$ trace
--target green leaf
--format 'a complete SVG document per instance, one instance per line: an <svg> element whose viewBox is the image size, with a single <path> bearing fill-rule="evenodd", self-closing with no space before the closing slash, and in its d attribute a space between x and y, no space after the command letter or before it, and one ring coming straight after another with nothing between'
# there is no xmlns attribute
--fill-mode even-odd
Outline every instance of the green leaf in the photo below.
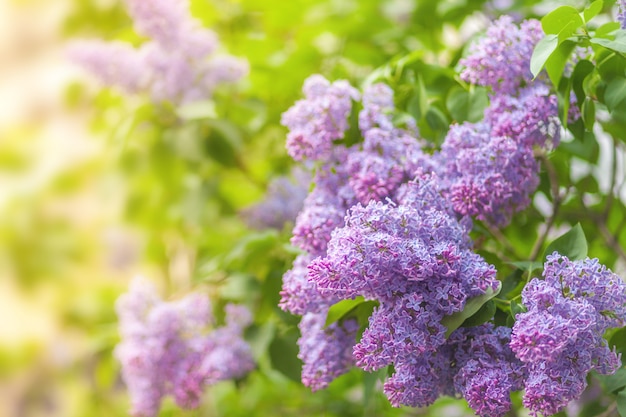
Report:
<svg viewBox="0 0 626 417"><path fill-rule="evenodd" d="M573 71L572 76L572 81L573 89L577 99L577 103L583 103L585 98L585 94L583 86L583 83L585 79L590 73L594 71L595 65L587 60L580 60L576 65Z"/></svg>
<svg viewBox="0 0 626 417"><path fill-rule="evenodd" d="M554 34L548 34L540 41L538 43L533 51L530 64L531 72L535 78L540 73L544 66L546 62L554 51L556 50L559 44L558 35Z"/></svg>
<svg viewBox="0 0 626 417"><path fill-rule="evenodd" d="M587 131L591 132L595 123L595 117L596 113L595 108L595 102L588 96L583 103L581 115L586 129Z"/></svg>
<svg viewBox="0 0 626 417"><path fill-rule="evenodd" d="M511 311L511 315L515 320L516 315L522 313L527 312L527 308L522 304L518 303L512 300L510 305Z"/></svg>
<svg viewBox="0 0 626 417"><path fill-rule="evenodd" d="M617 401L617 410L621 417L626 417L626 390L623 390L618 393L616 401Z"/></svg>
<svg viewBox="0 0 626 417"><path fill-rule="evenodd" d="M274 338L274 339L269 346L269 354L272 367L277 370L290 379L299 383L301 382L301 377L302 361L297 357L298 353L298 347L297 342L298 336L298 332L293 329L282 335Z"/></svg>
<svg viewBox="0 0 626 417"><path fill-rule="evenodd" d="M440 323L447 328L446 337L450 336L451 333L462 325L465 320L477 313L482 306L498 294L501 289L501 283L499 283L497 290L495 290L488 288L485 294L472 298L467 301L463 310L459 312L443 317Z"/></svg>
<svg viewBox="0 0 626 417"><path fill-rule="evenodd" d="M510 264L526 272L530 275L531 274L536 270L537 270L543 269L543 264L542 262L534 261L519 261L515 262L507 262Z"/></svg>
<svg viewBox="0 0 626 417"><path fill-rule="evenodd" d="M582 26L584 23L577 10L571 6L561 6L549 13L541 19L542 28L546 34L557 34L561 33L563 29L567 27L572 32L565 37L569 37L577 28Z"/></svg>
<svg viewBox="0 0 626 417"><path fill-rule="evenodd" d="M591 43L603 46L609 49L623 54L626 53L626 31L619 31L613 40L610 39L594 37L589 40Z"/></svg>
<svg viewBox="0 0 626 417"><path fill-rule="evenodd" d="M581 260L587 258L588 247L585 235L580 223L578 223L569 231L552 242L545 251L544 257L550 255L554 252L557 252L562 255L566 256L571 260Z"/></svg>
<svg viewBox="0 0 626 417"><path fill-rule="evenodd" d="M365 303L365 299L361 296L359 296L354 299L343 300L338 302L329 308L326 319L325 323L325 327L328 327L329 325L338 321L348 314L351 311L360 305L360 304Z"/></svg>
<svg viewBox="0 0 626 417"><path fill-rule="evenodd" d="M603 0L597 0L593 2L583 11L583 15L586 23L587 22L588 22L600 13L603 7Z"/></svg>
<svg viewBox="0 0 626 417"><path fill-rule="evenodd" d="M426 121L431 129L435 131L443 131L447 130L450 124L445 114L438 108L432 105L427 111L425 115Z"/></svg>
<svg viewBox="0 0 626 417"><path fill-rule="evenodd" d="M488 97L485 89L471 86L469 92L460 87L455 87L450 90L446 102L446 107L456 122L461 122L465 121L474 122L481 120L484 114L484 110L488 104Z"/></svg>
<svg viewBox="0 0 626 417"><path fill-rule="evenodd" d="M609 340L609 345L612 349L614 347L617 352L624 353L626 350L626 328L622 328L615 331Z"/></svg>
<svg viewBox="0 0 626 417"><path fill-rule="evenodd" d="M614 32L620 29L620 23L618 22L609 22L604 24L597 28L594 34L594 37L597 37L604 38L608 36Z"/></svg>
<svg viewBox="0 0 626 417"><path fill-rule="evenodd" d="M483 304L480 308L475 314L468 318L462 323L462 327L472 327L480 325L488 321L493 318L496 311L496 304L492 299Z"/></svg>
<svg viewBox="0 0 626 417"><path fill-rule="evenodd" d="M604 387L604 391L608 393L614 392L626 386L626 368L622 368L618 369L616 373L612 375L596 375L601 382Z"/></svg>
<svg viewBox="0 0 626 417"><path fill-rule="evenodd" d="M581 158L586 161L594 163L596 162L599 154L599 146L595 134L592 132L583 132L583 134L576 137L571 142L564 142L561 144L561 148Z"/></svg>
<svg viewBox="0 0 626 417"><path fill-rule="evenodd" d="M576 43L569 41L565 41L560 43L554 52L549 57L545 63L545 67L549 77L555 87L558 87L564 72L565 67L570 56L576 45Z"/></svg>
<svg viewBox="0 0 626 417"><path fill-rule="evenodd" d="M605 92L604 97L604 101L609 109L611 110L615 108L625 100L626 96L626 78L622 77L617 77L610 81Z"/></svg>

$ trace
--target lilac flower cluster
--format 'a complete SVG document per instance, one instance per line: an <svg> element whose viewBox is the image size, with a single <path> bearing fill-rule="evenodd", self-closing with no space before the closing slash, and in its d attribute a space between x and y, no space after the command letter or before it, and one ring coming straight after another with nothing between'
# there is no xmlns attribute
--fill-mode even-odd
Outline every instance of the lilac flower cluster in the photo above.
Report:
<svg viewBox="0 0 626 417"><path fill-rule="evenodd" d="M626 284L618 277L595 259L572 261L556 252L547 258L544 268L544 280L534 279L524 288L522 295L527 312L519 314L513 328L510 346L520 360L525 364L528 374L525 384L524 406L528 407L533 413L554 414L563 409L571 400L579 398L586 386L586 375L593 369L602 374L613 374L620 366L620 357L609 348L602 336L608 328L625 326L626 322Z"/></svg>
<svg viewBox="0 0 626 417"><path fill-rule="evenodd" d="M490 104L485 111L484 121L452 125L439 153L435 157L443 168L440 176L446 178L449 197L456 211L463 215L469 215L487 223L500 227L507 225L514 214L530 205L530 196L539 184L539 165L534 156L537 151L542 152L552 149L559 144L561 126L558 116L557 98L542 81L531 83L532 75L529 69L529 58L535 45L543 35L540 22L532 20L525 21L517 28L510 17L504 15L488 28L486 37L471 46L469 56L460 61L464 67L460 78L473 83L491 88Z"/></svg>
<svg viewBox="0 0 626 417"><path fill-rule="evenodd" d="M285 176L281 176L277 177L270 182L265 199L258 203L244 209L241 214L251 228L260 230L268 228L282 230L285 224L294 222L303 205L303 202L308 193L308 187L311 179L309 170L299 169L295 169L292 174L292 178Z"/></svg>
<svg viewBox="0 0 626 417"><path fill-rule="evenodd" d="M488 290L496 291L499 285L495 277L495 269L471 251L466 222L459 222L437 187L438 178L426 175L401 187L399 204L372 201L366 207L358 204L350 209L346 217L345 226L334 230L326 255L313 260L309 266L309 280L314 283L321 294L330 294L342 299L348 299L360 295L379 302L360 341L355 345L353 353L358 366L370 372L392 364L395 372L385 384L385 392L394 406L404 405L421 406L432 403L439 394L429 375L436 372L427 366L437 355L437 351L445 344L446 327L440 323L443 317L463 310L467 299L483 294Z"/></svg>
<svg viewBox="0 0 626 417"><path fill-rule="evenodd" d="M308 78L305 82L303 88L305 99L299 101L282 116L281 123L289 128L289 133L287 137L287 151L296 161L305 158L316 159L330 155L333 140L340 139L348 128L347 119L351 111L352 105L352 100L358 100L360 94L344 80L331 83L322 76L315 75Z"/></svg>
<svg viewBox="0 0 626 417"><path fill-rule="evenodd" d="M137 32L151 39L137 48L121 42L83 41L77 42L70 46L69 55L71 59L101 80L105 84L118 87L129 93L148 92L155 102L169 101L175 103L182 103L210 98L214 90L219 84L235 82L247 74L248 66L246 61L226 54L217 53L219 43L216 34L212 31L204 28L189 14L187 0L126 0L127 8L132 18Z"/></svg>
<svg viewBox="0 0 626 417"><path fill-rule="evenodd" d="M333 144L333 140L341 138L347 128L347 118L352 108L352 101L359 97L359 93L345 82L330 83L320 76L314 76L306 81L304 90L306 97L284 114L283 121L291 130L290 137L299 138L288 142L289 153L296 159L306 158L319 161L313 180L315 187L305 200L303 208L297 218L293 233L292 243L306 252L295 260L293 268L284 275L280 306L285 310L308 318L301 322L301 357L304 361L303 380L310 387L318 390L339 374L347 371L354 362L351 353L355 340L355 323L344 323L322 328L328 307L340 300L336 295L321 292L308 277L308 266L315 256L325 256L332 231L343 226L346 211L359 202L380 201L395 194L403 183L414 176L424 158L418 142L414 137L415 126L408 126L408 130L396 128L392 122L394 108L392 91L386 85L376 84L366 89L363 95L363 108L359 115L359 126L365 138L364 142L348 148L342 145ZM345 352L332 356L338 359L331 364L318 359L318 352L305 347L324 346L324 352Z"/></svg>
<svg viewBox="0 0 626 417"><path fill-rule="evenodd" d="M246 308L234 305L226 305L226 325L211 332L207 331L214 323L208 299L200 294L192 294L175 302L165 302L160 299L154 287L146 281L136 279L131 282L129 292L120 297L117 304L122 340L115 350L115 354L122 366L122 374L128 388L132 403L132 412L134 416L150 417L158 414L162 397L172 395L179 406L185 408L197 408L205 386L227 379L239 378L254 369L255 365L249 345L242 338L243 329L251 323L251 315Z"/></svg>
<svg viewBox="0 0 626 417"><path fill-rule="evenodd" d="M471 45L469 51L469 56L461 60L460 64L464 67L460 75L463 80L473 84L490 87L498 94L515 95L519 88L529 83L533 79L529 63L535 45L542 39L544 35L540 22L532 19L525 21L518 27L510 16L504 15L490 25L481 41Z"/></svg>
<svg viewBox="0 0 626 417"><path fill-rule="evenodd" d="M461 328L451 334L447 342L447 346L451 360L452 384L447 384L448 387L453 386L455 391L463 396L474 411L482 417L497 417L505 415L511 408L510 392L521 390L526 375L525 370L520 361L516 358L509 345L511 334L511 329L507 327L495 327L489 323L477 327ZM455 393L442 391L450 396Z"/></svg>

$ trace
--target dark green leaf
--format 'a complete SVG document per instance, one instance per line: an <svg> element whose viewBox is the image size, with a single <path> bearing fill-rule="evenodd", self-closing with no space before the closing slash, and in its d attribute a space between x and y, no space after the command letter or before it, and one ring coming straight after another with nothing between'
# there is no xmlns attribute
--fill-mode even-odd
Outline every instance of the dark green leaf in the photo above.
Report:
<svg viewBox="0 0 626 417"><path fill-rule="evenodd" d="M604 97L604 101L610 110L614 109L626 99L626 78L622 77L617 77L610 81L605 92Z"/></svg>
<svg viewBox="0 0 626 417"><path fill-rule="evenodd" d="M448 128L450 123L444 113L438 108L432 105L427 111L425 117L429 127L435 131L442 131Z"/></svg>
<svg viewBox="0 0 626 417"><path fill-rule="evenodd" d="M507 299L512 297L516 295L517 290L521 291L520 286L523 281L523 269L516 269L503 280L502 289L499 298L503 299Z"/></svg>
<svg viewBox="0 0 626 417"><path fill-rule="evenodd" d="M551 55L557 48L559 44L558 36L555 34L548 34L537 44L533 52L530 65L531 71L534 77L538 75Z"/></svg>
<svg viewBox="0 0 626 417"><path fill-rule="evenodd" d="M609 346L613 348L614 347L616 351L622 353L626 352L626 328L622 328L617 330L610 338L609 342Z"/></svg>
<svg viewBox="0 0 626 417"><path fill-rule="evenodd" d="M290 331L285 334L274 338L269 347L269 353L272 367L280 372L292 380L299 383L301 380L302 361L297 357L298 353L298 347L297 343L298 335L298 331Z"/></svg>
<svg viewBox="0 0 626 417"><path fill-rule="evenodd" d="M552 242L545 251L545 256L550 255L554 252L557 252L562 255L566 256L571 260L581 260L586 258L587 256L588 247L585 235L580 223L579 223L569 231Z"/></svg>
<svg viewBox="0 0 626 417"><path fill-rule="evenodd" d="M587 60L580 60L576 65L572 74L572 87L576 96L578 103L583 103L585 98L585 93L583 87L583 83L585 79L595 68L594 64Z"/></svg>
<svg viewBox="0 0 626 417"><path fill-rule="evenodd" d="M461 326L466 319L476 314L481 307L499 293L501 288L500 282L496 291L488 288L485 294L469 299L466 303L463 311L452 314L453 315L444 316L440 323L447 328L446 337L447 337L455 330Z"/></svg>
<svg viewBox="0 0 626 417"><path fill-rule="evenodd" d="M524 305L512 300L510 305L511 311L511 315L514 319L515 318L517 314L523 313L528 311Z"/></svg>

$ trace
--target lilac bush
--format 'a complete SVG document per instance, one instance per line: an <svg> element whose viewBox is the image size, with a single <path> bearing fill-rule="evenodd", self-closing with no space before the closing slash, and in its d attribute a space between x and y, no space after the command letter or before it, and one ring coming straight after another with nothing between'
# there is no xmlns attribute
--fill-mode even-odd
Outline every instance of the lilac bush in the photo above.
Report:
<svg viewBox="0 0 626 417"><path fill-rule="evenodd" d="M488 323L465 327L452 326L452 318L466 313L469 304L495 296L501 288L497 270L478 254L470 234L476 221L497 229L509 226L515 214L527 209L540 182L541 161L560 145L562 128L558 99L544 74L534 80L529 67L530 55L543 36L540 22L532 19L515 25L509 16L496 20L460 63L462 80L487 88L489 102L481 121L452 124L438 150L421 138L414 121L397 126L393 90L382 82L367 86L361 96L343 80L332 83L316 75L305 81L305 99L298 102L283 115L283 124L288 128L287 151L296 161L316 161L312 188L297 219L291 242L303 251L283 278L280 307L301 317L300 357L303 361L302 382L316 391L355 365L368 372L390 368L383 389L392 406L427 406L443 395L462 396L479 416L502 417L512 408L511 392L524 391L523 404L533 413L553 414L581 395L590 371L611 375L622 363L603 337L605 330L625 325L626 285L596 260L572 261L555 252L544 265L544 280L531 279L521 295L528 311L519 315L512 329ZM375 304L367 324L358 331L358 322L352 314L324 326L327 312L335 303L358 298ZM345 140L350 113L360 106L358 122L359 139ZM580 115L575 99L571 99L567 123L576 123ZM331 96L335 95L336 109L330 110Z"/></svg>

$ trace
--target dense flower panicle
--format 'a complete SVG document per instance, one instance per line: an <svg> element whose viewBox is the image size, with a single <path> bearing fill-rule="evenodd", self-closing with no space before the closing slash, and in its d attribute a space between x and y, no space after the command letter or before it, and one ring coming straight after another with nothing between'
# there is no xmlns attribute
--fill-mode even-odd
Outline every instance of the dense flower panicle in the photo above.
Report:
<svg viewBox="0 0 626 417"><path fill-rule="evenodd" d="M96 76L105 84L118 87L128 93L147 92L155 102L169 101L177 104L210 98L217 86L226 83L236 82L248 73L248 65L246 60L215 52L219 47L217 36L213 31L202 27L190 14L188 8L188 1L178 0L167 1L161 0L127 0L127 5L137 31L151 39L137 48L119 42L81 41L70 46L69 57L74 61Z"/></svg>
<svg viewBox="0 0 626 417"><path fill-rule="evenodd" d="M462 395L474 411L482 417L500 417L506 414L511 408L510 393L522 389L525 376L525 369L509 347L511 331L508 327L494 327L490 322L476 327L460 328L451 334L447 342L448 347L454 366L452 379L455 391Z"/></svg>
<svg viewBox="0 0 626 417"><path fill-rule="evenodd" d="M303 361L302 378L303 384L315 391L326 388L331 381L348 371L353 365L352 350L359 327L355 319L344 320L340 323L334 323L324 328L327 312L327 308L317 312L311 312L304 314L299 325L301 336L298 341L299 351L298 357Z"/></svg>
<svg viewBox="0 0 626 417"><path fill-rule="evenodd" d="M349 126L347 120L352 108L352 101L359 98L359 92L349 85L347 81L338 81L331 83L320 75L314 75L305 80L303 91L306 99L299 100L282 115L281 123L289 129L287 140L287 150L290 156L296 160L308 159L313 160L324 159L328 157L331 151L333 141L342 138Z"/></svg>
<svg viewBox="0 0 626 417"><path fill-rule="evenodd" d="M131 396L133 416L151 417L157 415L162 398L167 395L173 395L178 405L185 408L194 408L198 406L203 390L207 385L226 379L242 377L255 367L250 348L242 338L243 328L251 322L251 315L242 307L228 305L226 325L208 334L207 329L214 323L208 298L194 293L176 302L164 302L158 296L155 289L147 281L133 280L128 293L121 296L117 303L122 340L114 352L122 366L122 374Z"/></svg>
<svg viewBox="0 0 626 417"><path fill-rule="evenodd" d="M241 212L244 219L249 226L258 230L270 228L275 229L282 230L286 223L294 223L298 214L302 209L304 200L308 194L309 186L311 180L309 172L302 169L298 169L293 171L293 179L286 176L280 176L273 179L269 184L265 199L258 203L248 207Z"/></svg>
<svg viewBox="0 0 626 417"><path fill-rule="evenodd" d="M389 131L379 128L372 128L364 133L364 141L361 149L351 152L347 160L348 182L359 202L366 204L370 201L382 201L386 198L394 195L400 185L414 178L419 170L430 169L428 159L422 151L420 142L407 132L399 129Z"/></svg>
<svg viewBox="0 0 626 417"><path fill-rule="evenodd" d="M608 328L622 326L626 323L626 286L620 278L594 259L572 261L556 252L547 258L544 268L544 280L534 279L523 289L522 296L528 311L517 316L510 345L518 358L526 364L529 376L525 383L524 405L534 413L553 414L564 408L570 401L579 397L586 386L586 376L592 369L603 374L612 374L620 365L620 357L610 349L602 336Z"/></svg>
<svg viewBox="0 0 626 417"><path fill-rule="evenodd" d="M496 93L515 95L518 89L532 80L533 76L530 70L530 58L536 44L542 39L544 35L540 22L536 20L526 20L518 27L510 16L502 16L490 25L484 37L470 46L469 55L459 62L463 67L460 75L463 80L478 85L489 87Z"/></svg>
<svg viewBox="0 0 626 417"><path fill-rule="evenodd" d="M499 227L506 226L515 213L526 208L531 202L530 197L539 184L539 164L533 155L536 150L549 151L559 144L561 126L558 116L557 99L544 84L536 84L529 87L521 88L517 95L500 94L493 96L483 121L451 126L439 153L434 158L440 162L438 171L446 180L444 187L456 212L462 215L468 215Z"/></svg>
<svg viewBox="0 0 626 417"><path fill-rule="evenodd" d="M343 299L362 296L379 302L361 339L354 347L353 353L357 365L367 370L374 370L392 364L395 372L385 384L385 391L393 405L423 406L432 403L440 393L438 371L444 362L436 353L445 343L445 328L441 323L442 317L462 310L467 299L498 288L499 284L495 277L495 269L471 251L466 221L459 222L437 187L438 180L433 176L423 175L418 180L403 187L401 194L404 202L416 202L416 206L372 201L365 208L359 204L350 209L345 220L345 226L334 231L325 256L315 259L309 266L309 280L315 283L322 294L330 294ZM432 200L423 200L426 195Z"/></svg>
<svg viewBox="0 0 626 417"><path fill-rule="evenodd" d="M554 149L559 144L561 125L558 115L558 105L556 95L552 94L546 85L539 83L521 89L518 96L500 95L492 97L490 105L485 112L485 122L491 126L491 136L505 136L513 139L519 146L530 149L536 147L542 149Z"/></svg>
<svg viewBox="0 0 626 417"><path fill-rule="evenodd" d="M527 207L530 203L530 196L539 184L539 166L533 155L533 149L517 142L514 138L507 136L492 136L490 127L484 123L453 125L449 131L438 157L444 170L448 189L447 193L455 211L462 215L468 215L497 226L503 226L508 224L513 214Z"/></svg>

